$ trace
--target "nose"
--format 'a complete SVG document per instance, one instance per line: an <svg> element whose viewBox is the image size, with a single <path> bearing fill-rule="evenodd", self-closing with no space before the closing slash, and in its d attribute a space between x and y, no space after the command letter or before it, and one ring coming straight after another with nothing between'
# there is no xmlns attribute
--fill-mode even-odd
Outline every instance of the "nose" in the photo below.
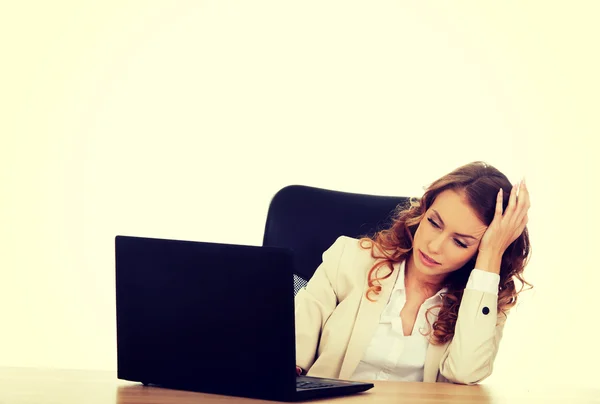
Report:
<svg viewBox="0 0 600 404"><path fill-rule="evenodd" d="M439 254L441 251L444 239L444 235L440 233L431 239L428 245L429 252L432 254Z"/></svg>

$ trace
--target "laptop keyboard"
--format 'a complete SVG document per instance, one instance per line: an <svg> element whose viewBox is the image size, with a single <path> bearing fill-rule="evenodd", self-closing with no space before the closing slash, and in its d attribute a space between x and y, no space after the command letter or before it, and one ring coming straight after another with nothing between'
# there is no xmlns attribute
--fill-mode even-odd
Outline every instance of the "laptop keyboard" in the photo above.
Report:
<svg viewBox="0 0 600 404"><path fill-rule="evenodd" d="M307 381L301 380L297 380L296 383L296 389L299 390L305 390L310 389L323 388L334 387L335 385L333 384L321 382Z"/></svg>

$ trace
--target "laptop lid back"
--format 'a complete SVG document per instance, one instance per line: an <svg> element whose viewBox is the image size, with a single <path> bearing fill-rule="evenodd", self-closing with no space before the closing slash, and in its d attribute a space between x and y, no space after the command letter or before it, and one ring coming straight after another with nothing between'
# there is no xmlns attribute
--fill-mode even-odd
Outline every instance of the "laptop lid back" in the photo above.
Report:
<svg viewBox="0 0 600 404"><path fill-rule="evenodd" d="M292 259L290 251L277 248L116 236L116 289L118 378L169 387L224 394L277 399L283 399L295 392L294 306L293 297Z"/></svg>

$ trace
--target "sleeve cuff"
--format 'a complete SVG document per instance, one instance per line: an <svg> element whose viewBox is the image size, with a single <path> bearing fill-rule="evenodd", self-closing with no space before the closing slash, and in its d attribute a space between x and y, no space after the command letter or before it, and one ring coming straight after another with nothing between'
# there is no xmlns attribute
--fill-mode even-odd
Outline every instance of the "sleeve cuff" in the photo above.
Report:
<svg viewBox="0 0 600 404"><path fill-rule="evenodd" d="M474 268L469 277L466 287L468 289L484 292L492 293L493 294L498 295L498 289L500 280L500 276L497 274L481 270Z"/></svg>

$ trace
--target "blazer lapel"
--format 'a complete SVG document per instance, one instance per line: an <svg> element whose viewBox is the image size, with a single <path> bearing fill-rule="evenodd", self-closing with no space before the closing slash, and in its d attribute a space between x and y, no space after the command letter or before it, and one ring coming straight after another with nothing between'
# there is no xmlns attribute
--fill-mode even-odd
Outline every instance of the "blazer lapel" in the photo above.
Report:
<svg viewBox="0 0 600 404"><path fill-rule="evenodd" d="M391 276L384 280L380 281L381 291L378 295L369 295L376 300L372 302L366 298L366 291L368 287L368 278L365 279L365 286L363 295L360 302L356 319L345 356L340 371L339 379L349 379L354 372L374 334L379 323L380 317L389 300L391 292L398 276L400 263L395 263L393 266L394 270Z"/></svg>

